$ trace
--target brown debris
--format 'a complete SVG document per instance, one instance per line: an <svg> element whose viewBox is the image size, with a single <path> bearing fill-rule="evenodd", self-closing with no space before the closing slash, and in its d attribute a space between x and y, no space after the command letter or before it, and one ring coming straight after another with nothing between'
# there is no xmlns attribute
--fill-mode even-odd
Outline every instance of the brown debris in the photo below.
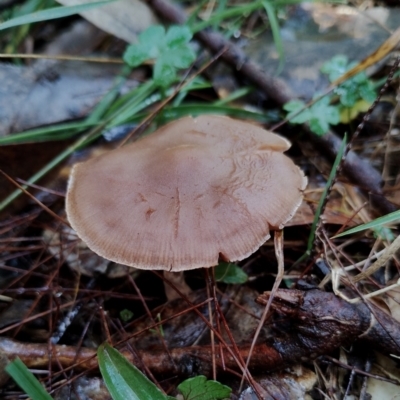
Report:
<svg viewBox="0 0 400 400"><path fill-rule="evenodd" d="M348 345L358 340L365 342L387 354L400 354L400 324L388 315L374 306L349 303L331 293L316 290L304 291L279 289L275 295L272 308L286 317L290 317L290 329L285 325L286 332L274 336L265 343L256 344L249 366L250 370L274 371L331 352L341 346ZM82 370L97 368L96 350L87 348L79 349L73 346L38 344L27 344L7 338L0 338L0 352L9 359L19 357L30 368L47 368L50 364L61 365L65 368L73 367ZM155 374L177 374L185 376L196 374L211 375L211 360L213 352L211 345L171 348L168 353L162 347L137 350L140 360ZM238 371L238 367L232 353L222 346L216 354L216 362L221 370L224 364L226 371ZM241 358L246 359L249 353L250 344L237 345ZM133 362L137 360L130 351L122 350L123 355ZM268 300L269 292L258 297L258 303L265 304ZM276 322L276 329L279 329L279 322Z"/></svg>

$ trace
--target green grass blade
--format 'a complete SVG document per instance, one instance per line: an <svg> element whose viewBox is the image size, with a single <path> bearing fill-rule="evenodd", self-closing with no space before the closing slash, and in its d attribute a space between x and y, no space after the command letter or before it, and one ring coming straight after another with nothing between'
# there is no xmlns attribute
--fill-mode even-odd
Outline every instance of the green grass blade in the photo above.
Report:
<svg viewBox="0 0 400 400"><path fill-rule="evenodd" d="M7 136L0 138L0 145L7 145L16 144L37 142L47 140L59 140L61 136L63 139L67 137L73 136L81 130L88 128L94 125L94 123L80 122L71 122L73 123L68 123L51 126L38 129L34 129L19 133L11 134Z"/></svg>
<svg viewBox="0 0 400 400"><path fill-rule="evenodd" d="M316 230L321 213L322 209L324 203L330 187L334 179L341 160L346 147L347 139L347 134L345 134L332 167L329 177L324 190L319 201L314 218L312 225L311 230L308 241L307 248L306 252L296 261L294 265L298 264L308 257L311 253L314 242Z"/></svg>
<svg viewBox="0 0 400 400"><path fill-rule="evenodd" d="M156 95L152 95L156 89L156 86L152 80L149 80L133 91L133 96L129 99L122 105L120 105L117 115L113 118L108 126L109 127L120 125L128 121L133 116L144 109L160 99L161 97Z"/></svg>
<svg viewBox="0 0 400 400"><path fill-rule="evenodd" d="M378 218L372 221L358 226L343 232L333 237L334 238L336 238L355 233L368 229L372 229L381 227L383 225L391 223L396 221L400 221L400 210L391 213L384 216Z"/></svg>
<svg viewBox="0 0 400 400"><path fill-rule="evenodd" d="M217 2L216 14L219 14L223 12L227 9L227 0L221 0ZM212 26L213 30L218 31L219 27L219 25L216 21Z"/></svg>
<svg viewBox="0 0 400 400"><path fill-rule="evenodd" d="M218 100L213 103L214 105L221 106L229 103L247 95L251 93L254 89L255 88L249 87L246 87L238 89L237 90L229 94L229 95L222 99Z"/></svg>
<svg viewBox="0 0 400 400"><path fill-rule="evenodd" d="M280 28L279 24L274 7L269 0L263 0L262 2L268 17L272 33L274 40L275 46L279 56L279 63L277 73L279 74L282 70L284 63L284 50L281 36L280 32Z"/></svg>
<svg viewBox="0 0 400 400"><path fill-rule="evenodd" d="M169 398L161 392L154 383L144 376L141 372L116 350L111 347L107 344L98 347L98 355L99 367L105 383L111 395L114 400L166 400Z"/></svg>
<svg viewBox="0 0 400 400"><path fill-rule="evenodd" d="M119 95L121 89L132 69L128 66L124 66L120 74L115 80L113 87L111 89L101 100L95 107L90 114L86 119L85 123L98 123L105 116L112 105L117 99Z"/></svg>
<svg viewBox="0 0 400 400"><path fill-rule="evenodd" d="M212 14L209 19L205 21L199 22L190 26L192 32L195 33L210 26L221 23L223 20L240 16L243 16L243 14L248 14L257 10L262 7L262 1L255 1L255 2L243 5L228 8L220 12Z"/></svg>
<svg viewBox="0 0 400 400"><path fill-rule="evenodd" d="M197 116L204 114L212 114L227 115L239 119L249 119L260 122L271 122L271 116L267 114L253 112L236 107L220 106L212 104L198 103L192 103L176 106L178 107L165 108L162 112L160 116L168 121L183 117L188 115Z"/></svg>
<svg viewBox="0 0 400 400"><path fill-rule="evenodd" d="M347 141L347 134L345 134L331 170L328 180L326 184L323 192L318 204L312 226L310 235L308 241L307 251L310 252L312 248L315 236L315 233L320 216L321 215L322 207L324 203L330 187L332 183L335 178L338 167L343 156Z"/></svg>
<svg viewBox="0 0 400 400"><path fill-rule="evenodd" d="M33 400L53 400L53 398L48 394L44 388L32 373L28 369L22 361L18 358L7 365L5 369L6 371L14 380L29 397Z"/></svg>
<svg viewBox="0 0 400 400"><path fill-rule="evenodd" d="M39 11L26 15L14 18L1 24L0 25L0 30L31 23L45 21L69 16L77 14L112 2L116 0L105 0L107 1L102 1L72 6L66 6L56 7L44 10Z"/></svg>

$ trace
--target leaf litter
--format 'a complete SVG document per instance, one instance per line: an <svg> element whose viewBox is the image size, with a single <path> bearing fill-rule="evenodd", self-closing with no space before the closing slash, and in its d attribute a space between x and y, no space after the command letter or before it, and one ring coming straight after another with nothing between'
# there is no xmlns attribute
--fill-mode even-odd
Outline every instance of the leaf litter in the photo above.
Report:
<svg viewBox="0 0 400 400"><path fill-rule="evenodd" d="M217 379L232 388L239 395L239 379L234 377L241 371L263 308L255 303L256 297L263 304L268 300L277 267L273 250L268 242L255 254L239 264L248 277L247 283L213 283L213 277L205 278L202 271L195 270L186 274L186 280L194 292L166 303L161 275L130 270L128 275L112 274L113 266L91 253L60 224L28 198L13 215L7 209L0 223L0 259L2 296L13 300L11 305L3 300L0 304L0 348L3 357L11 359L18 355L30 368L48 371L47 390L52 387L59 399L67 398L73 392L81 393L85 384L94 390L89 398L107 398L108 394L96 376L78 377L83 370L93 372L97 369L96 348L105 340L118 347L129 360L155 377L166 392L173 393L185 376L203 374L214 377L213 365L218 367ZM364 296L395 284L398 278L399 261L396 253L387 258L380 269L371 274L367 270L391 246L386 237L371 231L331 240L338 231L372 220L381 212L362 191L365 181L356 181L349 175L341 175L329 198L311 257L299 265L293 265L304 251L315 209L329 172L329 157L321 148L306 159L299 150L299 132L284 128L294 145L291 155L307 172L310 182L305 201L289 227L285 228L285 268L284 283L274 295L273 310L260 335L246 378L251 387L241 392L241 398L272 398L280 394L286 398L318 398L318 392L330 393L329 382L338 382L334 389L345 395L357 395L363 391L381 396L400 382L397 371L381 355L399 354L397 288L366 300L352 303L344 300ZM389 135L397 138L398 119L394 113L389 125L368 126L354 146L374 168L381 170L386 150L383 146ZM65 169L45 183L41 182L34 192L41 202L65 219L63 198L45 190L49 188L64 192L69 171ZM388 188L393 200L398 196L398 168L392 167ZM211 89L206 93L196 90L188 95L208 100L217 96ZM3 388L4 398L12 398L16 389L9 380ZM10 170L3 159L0 167L15 179L23 173ZM120 316L123 310L131 311L134 319L124 320ZM62 381L64 371L76 371L70 380ZM246 97L235 104L246 107L252 100ZM49 343L55 336L59 342L49 353ZM31 173L33 161L28 159L26 171ZM391 231L397 237L396 225L390 225ZM291 372L273 372L289 367ZM73 100L65 99L66 110ZM361 273L362 279L355 283L354 278ZM352 369L356 371L354 376L346 372ZM215 339L210 340L210 329Z"/></svg>

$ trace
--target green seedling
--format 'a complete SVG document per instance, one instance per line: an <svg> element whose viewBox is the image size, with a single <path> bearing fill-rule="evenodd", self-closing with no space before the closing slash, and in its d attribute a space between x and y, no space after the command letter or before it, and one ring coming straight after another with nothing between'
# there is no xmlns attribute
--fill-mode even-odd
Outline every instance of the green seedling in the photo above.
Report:
<svg viewBox="0 0 400 400"><path fill-rule="evenodd" d="M321 136L328 132L331 125L336 125L340 123L348 123L353 119L361 112L367 111L377 95L372 81L368 78L363 71L333 89L332 93L321 98L319 95L314 96L314 101L311 106L307 107L306 103L300 100L293 100L285 104L283 108L288 112L287 117L291 123L300 124L307 122L309 123L311 131ZM339 55L334 57L322 66L321 72L328 75L330 82L334 82L347 71L355 66L357 63L348 63L347 56Z"/></svg>
<svg viewBox="0 0 400 400"><path fill-rule="evenodd" d="M124 55L124 61L132 67L136 67L142 64L146 61L153 60L154 62L153 77L155 84L165 89L178 80L177 70L187 68L192 64L196 57L195 53L189 43L192 38L192 33L188 26L171 26L166 32L163 26L158 25L156 26L151 26L139 35L139 43L128 46Z"/></svg>
<svg viewBox="0 0 400 400"><path fill-rule="evenodd" d="M220 262L218 266L216 267L214 272L216 281L222 282L228 284L240 284L244 283L248 280L248 276L239 266L234 263L226 262Z"/></svg>
<svg viewBox="0 0 400 400"><path fill-rule="evenodd" d="M287 118L289 119L291 123L298 124L309 123L311 131L320 136L321 136L328 132L330 125L337 125L340 121L340 113L338 108L330 104L331 99L330 96L326 96L317 101L307 109L306 104L300 100L293 100L285 104L283 108L288 112ZM292 116L296 114L293 118Z"/></svg>
<svg viewBox="0 0 400 400"><path fill-rule="evenodd" d="M161 392L159 388L145 376L121 354L110 346L106 344L101 346L98 351L99 367L106 385L113 399L114 400L124 400L128 399L135 400L174 400L176 399ZM182 395L184 400L222 400L229 397L231 392L230 388L215 381L209 380L204 376L196 376L198 377L188 379L181 383L178 388Z"/></svg>

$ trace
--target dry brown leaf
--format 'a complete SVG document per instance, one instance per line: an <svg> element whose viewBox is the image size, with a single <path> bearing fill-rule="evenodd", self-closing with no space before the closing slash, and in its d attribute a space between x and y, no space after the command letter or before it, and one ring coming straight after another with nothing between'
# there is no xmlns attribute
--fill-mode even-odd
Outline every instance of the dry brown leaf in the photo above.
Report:
<svg viewBox="0 0 400 400"><path fill-rule="evenodd" d="M135 43L137 34L144 30L151 25L156 23L157 21L150 8L144 3L138 0L119 0L103 6L89 10L80 14L86 19L99 28L113 35L130 43ZM98 0L56 0L60 3L66 6L70 6L93 2Z"/></svg>

